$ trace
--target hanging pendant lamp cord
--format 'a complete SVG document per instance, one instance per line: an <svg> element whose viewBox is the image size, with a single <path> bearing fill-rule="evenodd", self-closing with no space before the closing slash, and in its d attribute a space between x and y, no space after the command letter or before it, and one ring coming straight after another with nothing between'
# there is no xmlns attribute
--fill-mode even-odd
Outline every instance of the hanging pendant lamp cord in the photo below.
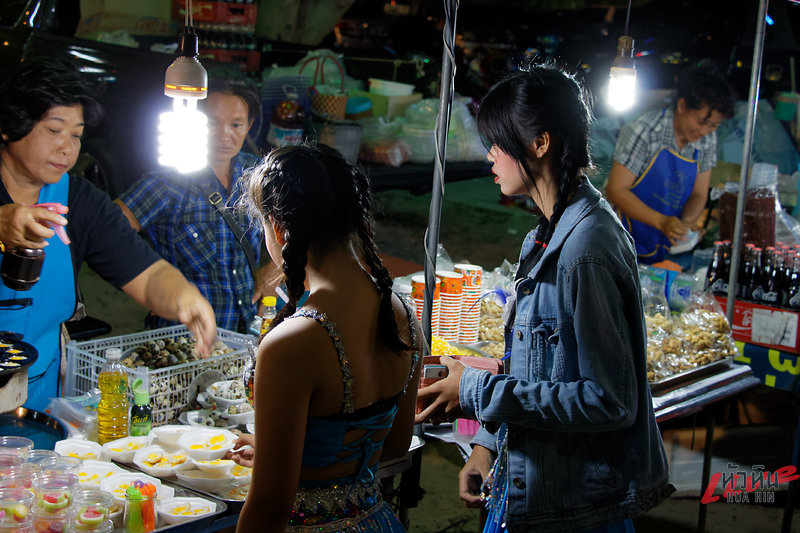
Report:
<svg viewBox="0 0 800 533"><path fill-rule="evenodd" d="M631 7L631 4L632 0L629 0L628 5L626 16L624 35L628 35L629 23Z"/></svg>

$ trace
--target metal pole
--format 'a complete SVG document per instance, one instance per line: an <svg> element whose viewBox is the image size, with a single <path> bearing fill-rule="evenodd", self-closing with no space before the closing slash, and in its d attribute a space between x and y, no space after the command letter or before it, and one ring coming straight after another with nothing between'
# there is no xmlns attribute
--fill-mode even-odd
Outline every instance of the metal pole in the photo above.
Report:
<svg viewBox="0 0 800 533"><path fill-rule="evenodd" d="M431 324L434 291L436 280L435 272L438 247L441 207L444 190L444 167L446 152L447 135L449 127L455 69L454 45L455 41L456 14L459 0L444 0L445 20L443 31L443 48L440 90L440 103L435 132L436 149L431 201L429 210L428 225L425 236L425 261L424 268L425 282L424 301L421 324L427 350L429 354L432 339Z"/></svg>
<svg viewBox="0 0 800 533"><path fill-rule="evenodd" d="M751 73L750 90L741 169L732 247L731 265L729 276L726 313L729 324L733 324L735 293L740 260L744 213L751 154L757 110L757 105L759 93L765 31L765 22L768 6L768 0L760 0L757 16L756 32L754 40L754 48Z"/></svg>

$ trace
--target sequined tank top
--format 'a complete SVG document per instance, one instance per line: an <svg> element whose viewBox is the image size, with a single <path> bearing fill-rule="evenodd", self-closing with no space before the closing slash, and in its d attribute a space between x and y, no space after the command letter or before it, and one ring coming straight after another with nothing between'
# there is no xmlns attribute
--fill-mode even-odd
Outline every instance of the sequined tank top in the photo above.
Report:
<svg viewBox="0 0 800 533"><path fill-rule="evenodd" d="M391 428L398 407L399 399L413 373L419 356L417 350L413 350L411 369L402 392L390 398L381 400L369 406L355 410L353 403L353 381L346 349L336 329L335 325L326 315L315 310L300 309L290 317L306 317L314 319L324 327L330 337L337 354L344 387L344 399L342 409L339 413L320 417L308 417L302 459L302 465L306 467L323 467L338 463L358 461L358 472L352 476L336 480L312 481L302 481L300 487L316 486L326 484L358 481L369 483L374 479L375 473L369 465L370 458L382 447L385 438L375 439L374 434ZM412 346L416 347L417 343L414 316L405 302L402 302L408 315ZM363 430L363 434L354 440L345 443L345 435L352 430Z"/></svg>

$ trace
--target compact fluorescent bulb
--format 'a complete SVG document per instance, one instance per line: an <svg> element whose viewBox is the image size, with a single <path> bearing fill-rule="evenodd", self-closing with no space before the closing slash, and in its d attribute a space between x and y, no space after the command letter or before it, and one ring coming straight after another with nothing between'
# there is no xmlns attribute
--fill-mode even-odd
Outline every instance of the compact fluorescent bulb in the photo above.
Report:
<svg viewBox="0 0 800 533"><path fill-rule="evenodd" d="M632 58L634 40L628 36L622 36L618 41L617 53L610 70L608 102L612 109L619 112L624 111L632 107L635 102L636 96L636 71L634 62Z"/></svg>
<svg viewBox="0 0 800 533"><path fill-rule="evenodd" d="M197 109L197 101L207 97L207 73L197 59L197 37L192 28L188 26L181 35L179 41L179 55L166 71L164 93L173 99L173 110L161 114L159 118L159 163L164 166L172 166L182 173L197 171L206 166L208 154L208 132L207 117Z"/></svg>

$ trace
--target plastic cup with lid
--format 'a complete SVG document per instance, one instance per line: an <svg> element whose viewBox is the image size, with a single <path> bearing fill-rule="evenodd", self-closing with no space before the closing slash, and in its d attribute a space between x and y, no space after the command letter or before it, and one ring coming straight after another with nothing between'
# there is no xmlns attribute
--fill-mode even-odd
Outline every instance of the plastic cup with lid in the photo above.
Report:
<svg viewBox="0 0 800 533"><path fill-rule="evenodd" d="M26 437L15 436L0 436L0 455L17 455L23 458L25 458L30 450L33 449L34 442Z"/></svg>

